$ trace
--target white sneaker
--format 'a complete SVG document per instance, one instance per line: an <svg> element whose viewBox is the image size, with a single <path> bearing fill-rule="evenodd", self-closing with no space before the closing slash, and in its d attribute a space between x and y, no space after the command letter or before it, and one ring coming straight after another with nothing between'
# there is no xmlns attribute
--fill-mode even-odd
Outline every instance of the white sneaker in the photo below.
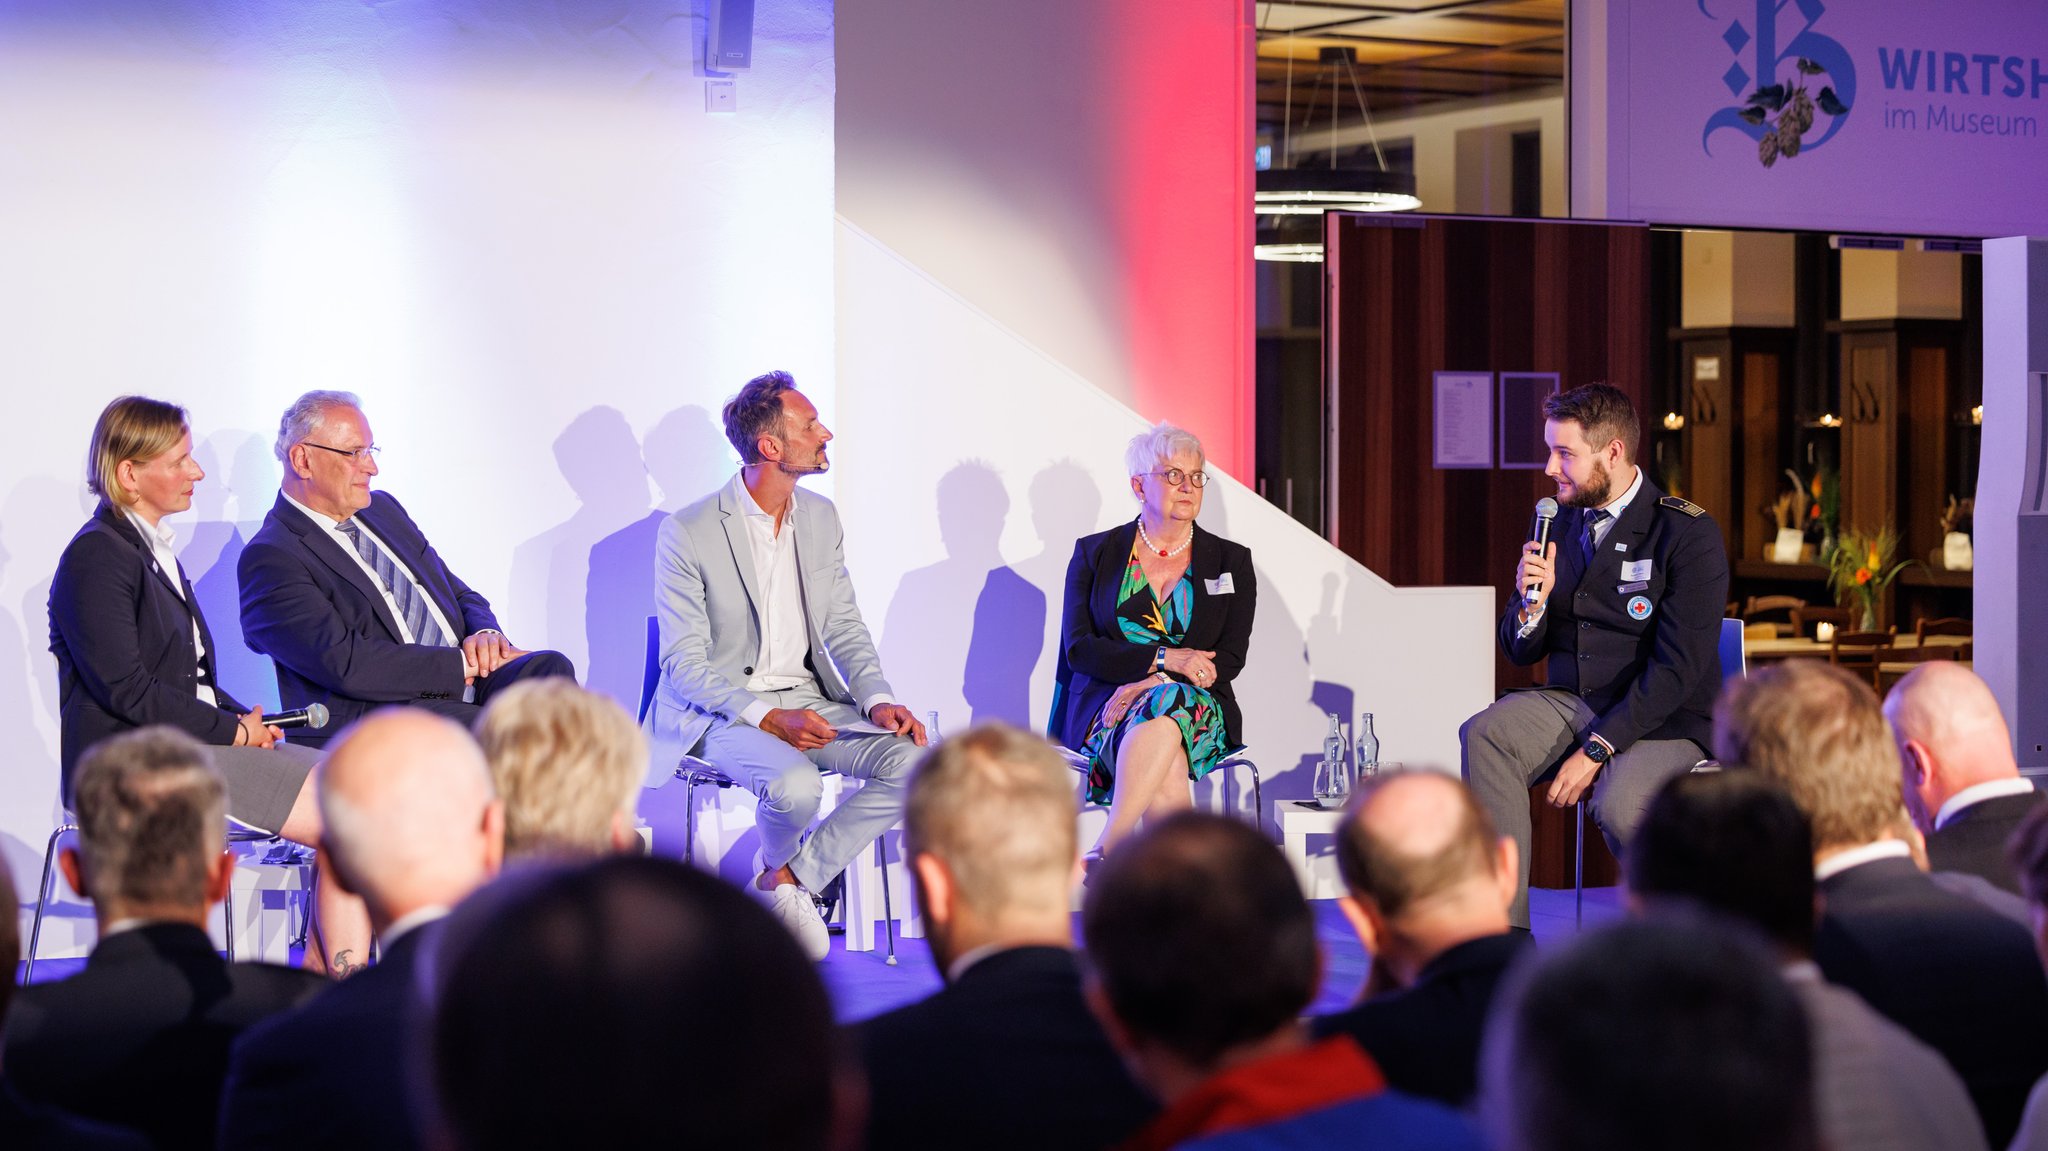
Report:
<svg viewBox="0 0 2048 1151"><path fill-rule="evenodd" d="M792 933L809 958L815 962L824 960L830 952L830 934L810 894L796 884L781 884L765 895L771 911Z"/></svg>

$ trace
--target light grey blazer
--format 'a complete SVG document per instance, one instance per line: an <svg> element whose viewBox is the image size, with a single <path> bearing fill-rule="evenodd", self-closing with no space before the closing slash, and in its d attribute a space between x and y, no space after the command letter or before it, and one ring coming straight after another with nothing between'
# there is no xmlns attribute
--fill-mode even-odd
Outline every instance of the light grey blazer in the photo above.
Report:
<svg viewBox="0 0 2048 1151"><path fill-rule="evenodd" d="M661 677L648 718L651 737L685 751L693 750L714 719L734 721L757 697L745 688L761 648L760 589L747 532L745 494L729 482L716 492L674 513L661 525L656 552L656 604L659 623ZM812 668L826 697L859 709L862 701L893 693L883 677L876 647L860 613L843 558L843 526L831 500L798 488L786 528L793 526L801 595L806 609Z"/></svg>

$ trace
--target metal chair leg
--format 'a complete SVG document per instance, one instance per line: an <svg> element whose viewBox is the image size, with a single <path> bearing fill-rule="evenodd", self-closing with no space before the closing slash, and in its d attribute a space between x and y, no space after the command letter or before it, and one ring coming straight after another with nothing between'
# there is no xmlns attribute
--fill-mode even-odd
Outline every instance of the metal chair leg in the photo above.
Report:
<svg viewBox="0 0 2048 1151"><path fill-rule="evenodd" d="M694 805L694 791L698 781L695 772L685 774L685 860L693 866L697 864L694 849L697 814Z"/></svg>
<svg viewBox="0 0 2048 1151"><path fill-rule="evenodd" d="M224 958L229 963L235 962L235 919L234 915L233 878L231 873L230 882L223 902Z"/></svg>
<svg viewBox="0 0 2048 1151"><path fill-rule="evenodd" d="M1582 800L1573 805L1576 844L1575 855L1575 928L1583 928L1585 832L1584 804Z"/></svg>
<svg viewBox="0 0 2048 1151"><path fill-rule="evenodd" d="M47 842L36 906L33 914L31 936L26 958L26 965L22 982L26 984L32 981L33 972L45 909L52 895L52 885L54 873L54 861L60 837L68 831L77 831L76 825L66 822L54 829Z"/></svg>
<svg viewBox="0 0 2048 1151"><path fill-rule="evenodd" d="M896 951L892 896L887 868L886 831L875 842L884 909L885 936L887 948L886 965L898 966Z"/></svg>

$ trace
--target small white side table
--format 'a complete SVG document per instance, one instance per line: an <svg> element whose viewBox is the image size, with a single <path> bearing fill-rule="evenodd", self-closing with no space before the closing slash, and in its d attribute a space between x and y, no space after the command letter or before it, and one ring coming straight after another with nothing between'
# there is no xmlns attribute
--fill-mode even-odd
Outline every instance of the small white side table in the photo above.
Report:
<svg viewBox="0 0 2048 1151"><path fill-rule="evenodd" d="M1344 816L1342 809L1323 809L1309 802L1285 801L1277 805L1283 840L1283 852L1293 866L1306 897L1311 900L1336 898L1344 894L1344 888L1336 867L1334 853L1326 849L1310 855L1309 841L1311 836L1331 836L1337 831Z"/></svg>

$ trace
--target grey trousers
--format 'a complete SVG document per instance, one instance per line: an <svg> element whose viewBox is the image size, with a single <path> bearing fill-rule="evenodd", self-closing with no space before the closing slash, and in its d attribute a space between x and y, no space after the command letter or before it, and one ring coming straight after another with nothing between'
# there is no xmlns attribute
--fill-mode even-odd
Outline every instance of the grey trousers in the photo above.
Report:
<svg viewBox="0 0 2048 1151"><path fill-rule="evenodd" d="M1528 788L1554 773L1598 717L1578 695L1557 688L1509 693L1467 721L1461 730L1462 774L1480 806L1489 813L1500 833L1514 837L1520 853L1520 875L1510 919L1515 926L1529 927L1528 896L1531 836ZM1685 773L1707 756L1695 742L1683 740L1640 740L1601 768L1587 799L1593 817L1618 859L1658 789L1670 778Z"/></svg>
<svg viewBox="0 0 2048 1151"><path fill-rule="evenodd" d="M923 752L911 739L883 734L844 735L824 747L804 753L776 737L743 722L714 722L694 752L725 771L759 798L756 821L764 867L790 866L803 888L816 892L838 875L851 860L900 818L910 771ZM812 709L837 728L863 720L854 707L826 699L809 685L764 696L777 708ZM816 817L822 796L821 768L865 781L804 839L802 835Z"/></svg>

